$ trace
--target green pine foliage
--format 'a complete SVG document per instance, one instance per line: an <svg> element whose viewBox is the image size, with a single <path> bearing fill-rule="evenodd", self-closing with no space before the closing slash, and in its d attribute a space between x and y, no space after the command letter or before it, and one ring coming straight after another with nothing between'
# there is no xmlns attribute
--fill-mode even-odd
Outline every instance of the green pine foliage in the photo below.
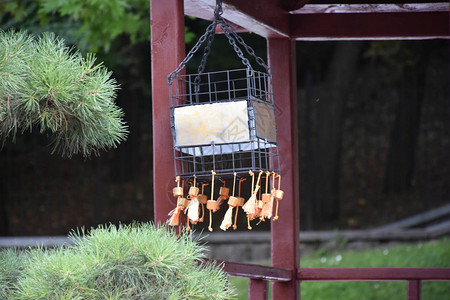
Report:
<svg viewBox="0 0 450 300"><path fill-rule="evenodd" d="M193 238L191 233L185 232L179 235L165 227L155 227L152 223L141 224L100 227L85 235L82 231L72 233L70 237L75 245L68 247L60 247L50 250L38 248L21 254L10 250L0 254L0 273L8 273L14 265L20 271L5 279L0 278L1 299L204 299L230 299L233 295L229 287L228 278L219 265L202 261L205 249ZM21 263L16 259L19 255L29 257Z"/></svg>
<svg viewBox="0 0 450 300"><path fill-rule="evenodd" d="M36 38L24 32L15 32L11 30L7 32L0 31L0 139L4 140L9 136L14 138L16 134L35 128L41 132L53 136L54 151L59 152L64 156L70 157L74 154L80 153L86 156L114 147L126 138L127 132L127 127L123 119L123 112L114 102L118 88L117 82L111 77L111 73L101 63L96 64L96 58L92 53L83 57L79 52L65 46L64 41L51 33L45 33Z"/></svg>
<svg viewBox="0 0 450 300"><path fill-rule="evenodd" d="M7 249L0 252L0 299L8 299L10 294L14 291L14 287L20 275L23 270L23 266L27 258L27 256L23 252L12 249Z"/></svg>

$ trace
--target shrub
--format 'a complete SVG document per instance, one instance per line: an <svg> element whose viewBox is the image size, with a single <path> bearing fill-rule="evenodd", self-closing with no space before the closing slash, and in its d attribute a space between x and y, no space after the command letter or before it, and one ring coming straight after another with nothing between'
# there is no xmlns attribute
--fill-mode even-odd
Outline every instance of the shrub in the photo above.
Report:
<svg viewBox="0 0 450 300"><path fill-rule="evenodd" d="M228 276L214 263L202 261L204 249L190 233L184 232L180 235L165 227L155 227L152 223L141 224L100 227L85 235L82 230L73 233L69 236L75 245L47 250L40 248L28 252L29 258L24 262L23 271L18 276L13 288L5 289L10 299L228 299L233 296L228 283ZM14 253L9 251L6 256L10 261ZM11 283L15 279L10 279L0 284Z"/></svg>

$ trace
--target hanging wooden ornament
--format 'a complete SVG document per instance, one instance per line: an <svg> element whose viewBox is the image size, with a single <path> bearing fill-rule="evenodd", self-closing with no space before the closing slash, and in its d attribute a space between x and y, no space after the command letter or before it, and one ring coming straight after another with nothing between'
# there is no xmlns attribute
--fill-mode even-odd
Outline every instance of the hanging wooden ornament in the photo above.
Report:
<svg viewBox="0 0 450 300"><path fill-rule="evenodd" d="M263 203L261 199L262 197L262 189L259 189L259 196L257 197L255 213L255 218L261 216L262 209L263 207Z"/></svg>
<svg viewBox="0 0 450 300"><path fill-rule="evenodd" d="M224 201L225 199L226 201L229 197L229 188L225 186L226 182L225 180L221 179L220 179L223 184L223 185L219 190L219 197L216 201L216 206L215 210L212 211L215 212L220 209L220 207Z"/></svg>
<svg viewBox="0 0 450 300"><path fill-rule="evenodd" d="M235 218L233 228L235 231L237 228L237 220L239 209L239 207L243 206L245 200L242 196L241 198L241 183L247 179L243 177L239 180L239 187L238 196L237 200L238 199L236 207L237 207L236 210Z"/></svg>
<svg viewBox="0 0 450 300"><path fill-rule="evenodd" d="M254 219L255 219L256 215L257 195L258 192L260 187L259 184L261 176L263 172L264 171L260 170L256 184L256 186L254 186L254 174L252 171L248 171L252 177L252 194L248 201L243 205L243 210L246 212L247 216L248 225L248 229L251 230L252 228L250 225L250 221Z"/></svg>
<svg viewBox="0 0 450 300"><path fill-rule="evenodd" d="M173 196L176 197L181 197L183 195L183 191L181 187L180 186L180 176L176 176L176 179L175 180L177 184L177 187L173 188Z"/></svg>
<svg viewBox="0 0 450 300"><path fill-rule="evenodd" d="M252 228L250 224L250 222L249 213L247 213L247 209L250 213L250 211L254 211L255 208L253 207L251 207L253 203L252 203L248 201L243 205L243 209L245 213L246 211L247 217L247 221L248 229L251 230ZM249 169L249 173L252 179L251 190L251 196L253 196L254 184L254 172L250 170Z"/></svg>
<svg viewBox="0 0 450 300"><path fill-rule="evenodd" d="M204 186L209 184L207 183L203 183L202 186L202 193L197 197L202 208L202 215L199 219L199 222L203 222L204 221L205 209L204 207L207 202L207 195L204 194Z"/></svg>
<svg viewBox="0 0 450 300"><path fill-rule="evenodd" d="M273 205L273 201L274 197L271 195L274 193L268 193L268 184L271 172L267 171L266 174L266 183L265 192L262 196L263 207L262 209L261 216L261 220L264 220L264 218L270 219L272 216ZM272 180L272 186L274 186L274 176L273 175Z"/></svg>
<svg viewBox="0 0 450 300"><path fill-rule="evenodd" d="M226 212L223 220L221 224L220 228L225 231L232 225L232 222L233 208L237 206L238 200L238 199L235 195L235 190L236 178L237 174L235 171L234 175L233 188L233 192L231 197L229 197L228 203L229 207Z"/></svg>
<svg viewBox="0 0 450 300"><path fill-rule="evenodd" d="M183 197L183 187L179 187L180 181L180 177L178 176L176 177L177 187L173 189L173 194L178 197L177 200L177 207L170 212L169 211L169 216L171 216L169 223L170 226L175 226L179 225L179 218L181 211L183 211L189 204L189 200Z"/></svg>
<svg viewBox="0 0 450 300"><path fill-rule="evenodd" d="M214 188L214 177L216 173L214 171L210 171L212 172L212 176L211 193L211 199L209 200L207 200L207 209L209 210L209 214L210 218L208 230L212 232L213 231L212 226L212 211L216 209L216 202L213 198Z"/></svg>
<svg viewBox="0 0 450 300"><path fill-rule="evenodd" d="M187 210L188 230L189 232L190 228L189 222L193 224L197 223L199 219L199 202L197 197L199 192L199 188L197 187L196 186L196 177L194 174L194 180L193 184L190 188L188 193L188 197L190 200L189 204L186 208L185 213Z"/></svg>
<svg viewBox="0 0 450 300"><path fill-rule="evenodd" d="M283 192L280 188L281 184L281 175L277 174L279 175L275 175L278 177L278 190L277 188L274 192L274 197L276 200L276 210L275 215L273 219L274 221L278 219L279 218L278 214L279 200L282 200L284 195L284 190Z"/></svg>

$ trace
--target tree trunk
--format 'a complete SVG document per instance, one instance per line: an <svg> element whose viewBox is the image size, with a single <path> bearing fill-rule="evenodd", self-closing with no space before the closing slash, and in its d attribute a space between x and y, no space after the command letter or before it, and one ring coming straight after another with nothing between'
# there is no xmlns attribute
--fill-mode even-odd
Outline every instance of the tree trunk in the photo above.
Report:
<svg viewBox="0 0 450 300"><path fill-rule="evenodd" d="M400 193L409 190L412 184L414 172L414 167L416 148L419 131L421 109L424 96L426 74L426 70L428 59L428 51L419 48L417 56L421 57L419 65L405 67L400 82L400 100L397 105L396 112L396 117L391 132L390 145L386 164L384 193L389 194Z"/></svg>
<svg viewBox="0 0 450 300"><path fill-rule="evenodd" d="M322 220L326 219L331 220L338 218L339 214L339 188L340 166L343 115L346 99L355 76L358 58L362 46L362 42L341 42L337 43L328 73L326 87L322 93L323 96L319 99L316 106L317 112L317 139L316 150L313 154L314 163L313 167L314 193L315 212L316 220Z"/></svg>

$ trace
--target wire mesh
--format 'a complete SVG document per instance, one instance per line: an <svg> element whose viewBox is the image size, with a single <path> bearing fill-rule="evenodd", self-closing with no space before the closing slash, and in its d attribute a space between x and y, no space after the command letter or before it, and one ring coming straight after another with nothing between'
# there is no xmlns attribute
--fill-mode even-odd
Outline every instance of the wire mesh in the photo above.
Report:
<svg viewBox="0 0 450 300"><path fill-rule="evenodd" d="M269 74L251 69L239 69L197 74L176 75L169 84L170 94L171 122L174 144L174 152L175 172L177 176L188 177L195 175L199 177L210 176L212 170L222 177L232 176L235 172L239 174L248 174L249 170L279 171L278 150L277 146L271 78ZM182 108L186 111L186 118L191 118L190 123L183 124L195 124L196 120L204 118L208 120L207 126L215 127L222 125L226 128L216 128L220 134L237 130L244 127L247 132L246 137L242 139L230 138L223 138L223 135L211 137L203 131L196 132L189 125L181 126L179 121ZM245 116L237 115L237 112L230 111L225 114L234 116L228 120L214 120L215 115L210 111L216 111L219 103L227 103L232 106L222 106L231 110L245 102ZM205 137L194 137L195 141L202 140L199 144L182 141L180 137L186 135L186 131L200 135L205 134ZM196 113L188 107L196 107ZM198 114L199 110L206 115Z"/></svg>

